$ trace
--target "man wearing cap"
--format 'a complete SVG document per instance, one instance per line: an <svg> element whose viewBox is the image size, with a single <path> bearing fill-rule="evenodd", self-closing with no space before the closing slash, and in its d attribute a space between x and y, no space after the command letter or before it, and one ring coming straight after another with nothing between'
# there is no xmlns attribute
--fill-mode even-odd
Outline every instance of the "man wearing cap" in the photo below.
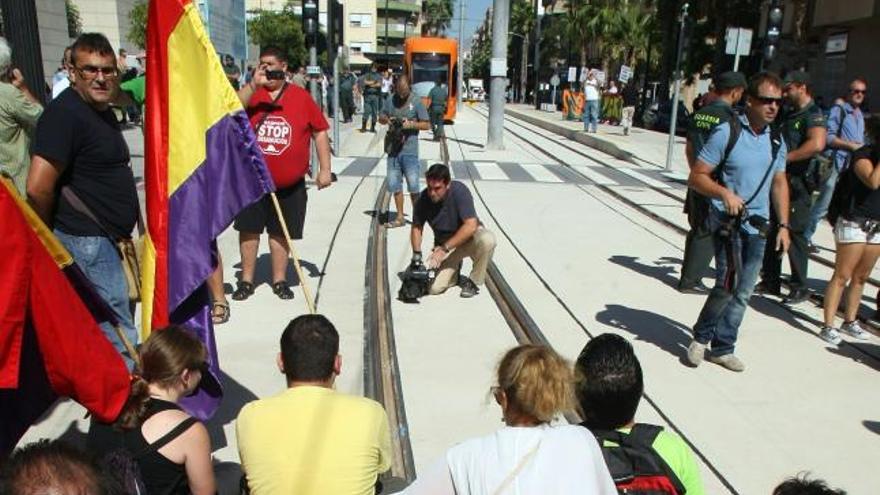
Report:
<svg viewBox="0 0 880 495"><path fill-rule="evenodd" d="M814 101L810 93L808 74L800 70L788 74L785 79L784 93L786 102L777 125L788 149L786 171L789 187L790 201L789 226L791 243L788 255L791 269L790 292L784 303L793 305L809 298L807 286L808 244L804 233L809 224L812 192L820 184L812 184L808 177L811 166L819 166L814 160L825 147L826 137L826 121L823 111ZM755 290L767 294L780 295L781 256L768 242L762 268L762 279ZM768 238L774 238L780 224L772 214Z"/></svg>
<svg viewBox="0 0 880 495"><path fill-rule="evenodd" d="M714 99L693 115L687 137L686 156L690 168L694 167L696 159L702 147L715 127L722 123L728 123L737 116L733 107L741 98L746 85L746 79L741 73L732 71L720 74L714 82ZM706 223L709 207L709 200L690 188L687 194L685 209L691 229L687 235L681 275L678 287L679 291L689 293L705 288L702 284L701 279L708 269L714 253L712 232Z"/></svg>

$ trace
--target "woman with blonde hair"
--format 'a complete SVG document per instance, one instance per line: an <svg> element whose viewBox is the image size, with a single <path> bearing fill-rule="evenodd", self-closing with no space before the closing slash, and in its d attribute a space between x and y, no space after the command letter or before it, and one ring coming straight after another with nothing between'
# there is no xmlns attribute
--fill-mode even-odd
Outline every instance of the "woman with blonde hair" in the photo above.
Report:
<svg viewBox="0 0 880 495"><path fill-rule="evenodd" d="M521 345L507 352L498 364L497 385L490 389L502 411L505 426L489 435L464 441L448 450L444 458L425 472L403 493L410 494L444 494L467 495L540 494L544 495L565 494L617 495L617 491L611 478L596 440L589 431L576 425L552 425L553 421L574 408L573 377L570 365L550 348L536 345Z"/></svg>
<svg viewBox="0 0 880 495"><path fill-rule="evenodd" d="M207 369L207 352L201 341L182 327L171 326L153 332L139 349L140 367L133 378L129 399L116 422L112 425L93 422L89 431L88 446L91 451L104 455L105 462L116 452L126 452L137 465L146 493L212 495L216 493L209 436L203 424L182 410L177 402L197 389ZM122 483L132 483L131 476L123 475Z"/></svg>

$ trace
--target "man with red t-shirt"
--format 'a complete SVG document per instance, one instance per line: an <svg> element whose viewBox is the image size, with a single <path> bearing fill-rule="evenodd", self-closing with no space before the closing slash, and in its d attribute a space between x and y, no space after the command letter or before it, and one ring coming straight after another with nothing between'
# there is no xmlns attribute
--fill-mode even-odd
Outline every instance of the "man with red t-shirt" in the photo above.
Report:
<svg viewBox="0 0 880 495"><path fill-rule="evenodd" d="M287 68L286 54L278 48L268 47L261 51L259 64L250 83L237 92L246 109L276 187L276 193L289 233L293 239L302 239L307 200L305 177L309 170L311 139L315 141L320 168L316 181L319 190L331 185L331 167L329 139L327 134L328 124L321 111L307 91L295 85L286 83L284 78ZM235 220L234 227L239 231L242 268L241 280L232 296L233 300L244 300L254 293L254 273L260 236L264 230L268 232L272 267L272 290L280 299L290 299L294 297L286 278L288 258L288 247L270 195L266 196L241 212Z"/></svg>

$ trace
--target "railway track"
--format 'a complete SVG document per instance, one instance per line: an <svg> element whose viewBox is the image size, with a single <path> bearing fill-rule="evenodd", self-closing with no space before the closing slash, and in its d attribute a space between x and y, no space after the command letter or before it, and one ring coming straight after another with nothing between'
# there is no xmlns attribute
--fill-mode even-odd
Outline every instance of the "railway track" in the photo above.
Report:
<svg viewBox="0 0 880 495"><path fill-rule="evenodd" d="M416 478L415 466L406 415L395 343L393 320L391 307L392 301L389 288L386 231L381 220L382 212L387 211L391 196L384 182L377 197L370 229L366 261L364 319L365 340L364 357L364 391L366 396L382 404L388 416L391 427L392 453L391 469L382 482L390 487L410 483Z"/></svg>

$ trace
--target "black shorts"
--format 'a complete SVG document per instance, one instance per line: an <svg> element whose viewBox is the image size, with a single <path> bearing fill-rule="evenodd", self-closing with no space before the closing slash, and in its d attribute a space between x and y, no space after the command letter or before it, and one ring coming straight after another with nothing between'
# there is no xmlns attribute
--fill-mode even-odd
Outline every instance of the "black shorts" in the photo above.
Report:
<svg viewBox="0 0 880 495"><path fill-rule="evenodd" d="M283 231L280 226L270 193L262 198L239 213L235 219L233 226L237 231L245 233L259 234L265 231L272 235L283 236ZM287 227L292 239L302 239L307 203L307 190L304 179L289 187L280 189L275 192L278 199L282 213L285 219Z"/></svg>

